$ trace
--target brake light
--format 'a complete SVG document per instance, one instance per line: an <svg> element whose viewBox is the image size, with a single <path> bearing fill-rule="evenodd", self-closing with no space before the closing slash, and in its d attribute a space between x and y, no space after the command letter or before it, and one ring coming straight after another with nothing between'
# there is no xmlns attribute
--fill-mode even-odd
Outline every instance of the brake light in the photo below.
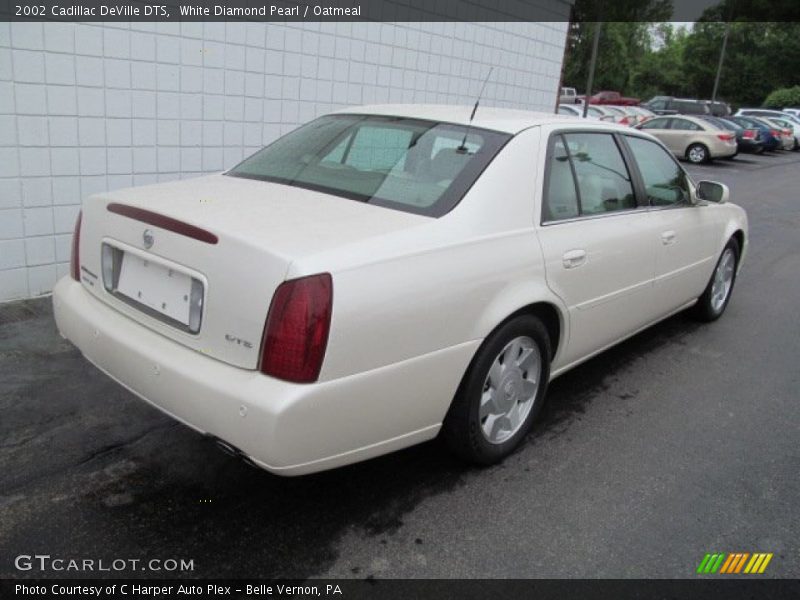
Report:
<svg viewBox="0 0 800 600"><path fill-rule="evenodd" d="M81 228L82 216L82 212L79 211L74 228L72 240L70 264L70 269L71 277L76 281L80 281L80 262L79 249Z"/></svg>
<svg viewBox="0 0 800 600"><path fill-rule="evenodd" d="M785 129L784 128L783 133L785 136L789 136L791 135L791 131L789 129Z"/></svg>
<svg viewBox="0 0 800 600"><path fill-rule="evenodd" d="M630 123L629 119L630 118L626 116L622 118L619 123L624 125L628 125Z"/></svg>
<svg viewBox="0 0 800 600"><path fill-rule="evenodd" d="M757 131L752 129L746 129L743 133L743 138L750 139L755 139L756 137Z"/></svg>
<svg viewBox="0 0 800 600"><path fill-rule="evenodd" d="M770 132L773 137L780 137L780 133L774 129L770 131Z"/></svg>
<svg viewBox="0 0 800 600"><path fill-rule="evenodd" d="M317 381L327 345L332 309L332 280L330 274L324 273L284 282L276 290L269 309L262 341L260 371L265 374L296 383L309 383Z"/></svg>
<svg viewBox="0 0 800 600"><path fill-rule="evenodd" d="M730 141L734 139L735 135L732 133L726 133L722 134L718 134L718 138L723 141Z"/></svg>

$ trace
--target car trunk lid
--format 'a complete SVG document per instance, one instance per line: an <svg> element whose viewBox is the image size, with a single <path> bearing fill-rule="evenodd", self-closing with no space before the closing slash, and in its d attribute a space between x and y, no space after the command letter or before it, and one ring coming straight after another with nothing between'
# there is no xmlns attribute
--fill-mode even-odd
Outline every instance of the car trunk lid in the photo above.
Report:
<svg viewBox="0 0 800 600"><path fill-rule="evenodd" d="M274 291L285 279L291 263L305 256L323 253L336 247L429 222L428 218L294 187L215 174L197 179L127 189L94 196L84 203L80 247L81 280L89 292L135 320L185 346L231 364L248 369L256 369L263 327Z"/></svg>

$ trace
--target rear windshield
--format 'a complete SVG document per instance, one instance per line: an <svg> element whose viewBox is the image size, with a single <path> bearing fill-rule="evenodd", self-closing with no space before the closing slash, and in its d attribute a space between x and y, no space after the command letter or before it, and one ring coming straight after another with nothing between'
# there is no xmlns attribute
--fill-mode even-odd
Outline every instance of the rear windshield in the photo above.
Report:
<svg viewBox="0 0 800 600"><path fill-rule="evenodd" d="M503 133L480 129L438 122L385 116L340 114L321 117L279 139L230 170L227 175L260 180L309 189L412 213L437 217L446 213L454 207L511 136Z"/></svg>

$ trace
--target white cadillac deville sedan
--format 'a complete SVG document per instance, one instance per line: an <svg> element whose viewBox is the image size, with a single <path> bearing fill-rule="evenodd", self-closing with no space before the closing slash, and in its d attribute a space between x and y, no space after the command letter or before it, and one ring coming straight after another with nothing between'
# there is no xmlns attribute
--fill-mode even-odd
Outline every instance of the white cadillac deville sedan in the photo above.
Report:
<svg viewBox="0 0 800 600"><path fill-rule="evenodd" d="M53 301L58 328L93 364L146 401L257 465L281 475L300 475L367 459L442 435L457 454L485 465L507 456L528 433L552 378L661 319L689 307L702 319L712 321L724 312L748 244L746 212L728 201L728 188L714 182L693 183L668 150L651 135L625 127L545 114L480 108L470 124L470 108L438 106L383 106L352 109L324 116L288 134L222 174L101 194L85 199L74 236L72 273L57 284Z"/></svg>

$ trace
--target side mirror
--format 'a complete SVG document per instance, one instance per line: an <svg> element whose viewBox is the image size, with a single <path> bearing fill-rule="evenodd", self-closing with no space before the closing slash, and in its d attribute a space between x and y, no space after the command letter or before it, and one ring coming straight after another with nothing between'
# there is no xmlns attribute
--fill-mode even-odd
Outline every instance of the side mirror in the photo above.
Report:
<svg viewBox="0 0 800 600"><path fill-rule="evenodd" d="M697 184L696 193L698 200L704 200L720 204L726 203L729 199L730 193L728 186L722 183L710 181L701 181Z"/></svg>

